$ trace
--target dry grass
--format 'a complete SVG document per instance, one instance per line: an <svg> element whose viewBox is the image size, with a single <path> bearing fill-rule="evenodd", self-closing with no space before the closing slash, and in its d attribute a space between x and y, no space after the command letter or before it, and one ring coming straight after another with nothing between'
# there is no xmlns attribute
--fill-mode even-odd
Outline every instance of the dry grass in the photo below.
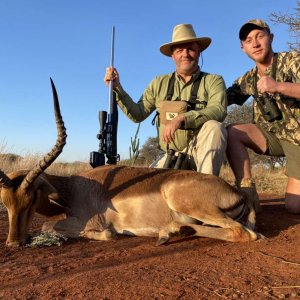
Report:
<svg viewBox="0 0 300 300"><path fill-rule="evenodd" d="M0 157L0 169L6 172L11 172L22 169L32 169L36 164L42 157L42 156L38 154L30 155L30 154L23 157L24 158L20 157L13 161L6 157ZM47 173L55 175L68 176L80 173L80 172L92 168L88 163L79 162L69 163L59 162L55 162L47 169Z"/></svg>
<svg viewBox="0 0 300 300"><path fill-rule="evenodd" d="M252 169L253 178L256 184L257 190L259 194L262 193L281 195L284 195L287 182L287 177L285 174L285 169L278 169L272 170L263 166L257 166ZM223 166L221 170L220 178L221 177L231 184L234 184L235 179L234 178L232 170L229 166Z"/></svg>
<svg viewBox="0 0 300 300"><path fill-rule="evenodd" d="M67 163L60 162L52 164L47 170L47 173L54 175L65 176L69 176L77 174L81 173L80 172L92 169L92 167L87 163L81 162Z"/></svg>

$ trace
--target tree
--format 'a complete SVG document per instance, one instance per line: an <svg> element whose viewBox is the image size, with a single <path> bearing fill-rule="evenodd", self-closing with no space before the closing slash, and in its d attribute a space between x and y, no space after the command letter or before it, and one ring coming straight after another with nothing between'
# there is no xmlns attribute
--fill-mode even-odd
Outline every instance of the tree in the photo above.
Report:
<svg viewBox="0 0 300 300"><path fill-rule="evenodd" d="M157 159L161 152L161 151L159 148L159 142L157 137L149 137L146 141L144 145L142 147L140 151L140 155L138 159L139 164L148 165Z"/></svg>
<svg viewBox="0 0 300 300"><path fill-rule="evenodd" d="M300 47L300 1L297 1L297 5L295 9L296 12L292 14L284 13L286 14L278 13L271 13L270 18L273 23L278 24L286 24L289 28L289 32L291 32L291 35L295 38L295 42L288 42L289 47L292 51L293 50L299 51Z"/></svg>
<svg viewBox="0 0 300 300"><path fill-rule="evenodd" d="M1 162L6 161L10 164L17 162L17 161L22 159L22 157L16 154L10 153L8 153L4 154L0 153L0 160Z"/></svg>
<svg viewBox="0 0 300 300"><path fill-rule="evenodd" d="M225 120L225 124L227 125L233 123L252 123L253 119L253 114L252 101L247 101L241 106L237 105L233 105L229 107L228 108L228 114Z"/></svg>

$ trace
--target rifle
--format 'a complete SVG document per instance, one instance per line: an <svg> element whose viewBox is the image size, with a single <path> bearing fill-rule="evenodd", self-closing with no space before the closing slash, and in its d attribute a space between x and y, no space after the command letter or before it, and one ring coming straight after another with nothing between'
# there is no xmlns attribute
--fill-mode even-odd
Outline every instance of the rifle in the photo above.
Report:
<svg viewBox="0 0 300 300"><path fill-rule="evenodd" d="M100 142L98 152L94 151L90 153L90 165L94 168L100 166L105 165L105 155L107 159L107 164L116 164L120 160L120 156L117 153L117 135L118 117L118 113L117 104L114 96L113 89L113 81L110 81L109 86L109 113L106 111L99 111L100 134L97 134L97 138ZM114 45L115 29L113 25L112 29L111 50L111 58L110 65L113 66L114 64Z"/></svg>

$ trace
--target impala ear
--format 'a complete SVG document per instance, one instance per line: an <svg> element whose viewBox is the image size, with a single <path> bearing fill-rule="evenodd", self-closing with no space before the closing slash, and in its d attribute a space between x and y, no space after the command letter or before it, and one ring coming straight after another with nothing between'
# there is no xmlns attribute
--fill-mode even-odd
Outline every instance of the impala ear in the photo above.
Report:
<svg viewBox="0 0 300 300"><path fill-rule="evenodd" d="M54 192L50 194L48 194L48 198L50 202L54 203L62 207L66 207L66 203L65 202L60 196L58 192Z"/></svg>
<svg viewBox="0 0 300 300"><path fill-rule="evenodd" d="M12 183L8 176L0 169L0 190L2 186L3 187L6 188L10 188L12 187Z"/></svg>
<svg viewBox="0 0 300 300"><path fill-rule="evenodd" d="M48 196L49 201L54 203L60 206L65 207L66 205L65 201L62 199L59 193L54 186L50 183L45 175L46 174L42 174L35 180L34 185L35 190L39 189L40 190Z"/></svg>

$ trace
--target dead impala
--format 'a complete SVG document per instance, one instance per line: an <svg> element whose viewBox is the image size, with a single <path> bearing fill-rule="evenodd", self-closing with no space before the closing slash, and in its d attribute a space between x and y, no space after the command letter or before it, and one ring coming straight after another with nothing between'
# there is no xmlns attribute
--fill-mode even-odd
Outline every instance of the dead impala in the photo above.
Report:
<svg viewBox="0 0 300 300"><path fill-rule="evenodd" d="M44 172L60 154L66 142L66 132L60 111L58 99L55 87L51 79L53 95L55 115L57 126L57 141L52 150L31 170L21 170L6 174L0 170L0 197L8 212L9 222L9 232L6 242L7 246L20 246L26 242L29 226L35 212L45 216L54 216L64 214L65 218L54 221L46 221L41 230L74 238L81 237L97 240L108 240L113 238L118 234L141 236L158 236L158 245L166 243L172 234L188 232L196 236L207 237L235 242L242 241L250 241L258 239L261 235L253 231L255 223L255 214L253 203L249 203L245 197L233 187L220 178L191 171L163 169L156 169L120 166L104 166L89 170L75 176L59 176L49 175ZM243 225L235 219L246 213L247 225Z"/></svg>

